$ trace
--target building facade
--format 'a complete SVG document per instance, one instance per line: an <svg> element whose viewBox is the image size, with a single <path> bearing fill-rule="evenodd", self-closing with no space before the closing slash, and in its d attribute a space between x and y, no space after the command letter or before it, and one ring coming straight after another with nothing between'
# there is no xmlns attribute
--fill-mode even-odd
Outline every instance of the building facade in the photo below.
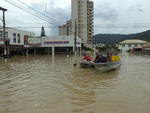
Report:
<svg viewBox="0 0 150 113"><path fill-rule="evenodd" d="M125 40L121 42L120 41L118 49L122 50L123 51L127 51L131 50L135 48L142 48L142 47L147 45L149 43L147 41L139 40Z"/></svg>
<svg viewBox="0 0 150 113"><path fill-rule="evenodd" d="M92 13L94 13L93 9L94 11L94 6L93 1L87 0L72 0L72 9L71 13L72 25L72 32L74 35L75 31L75 22L76 24L76 28L77 26L76 32L78 37L81 38L82 42L82 43L87 44L92 44L93 37L94 27L93 22L94 18L94 14Z"/></svg>
<svg viewBox="0 0 150 113"><path fill-rule="evenodd" d="M21 30L13 28L7 27L6 30L5 35L7 40L8 39L10 43L10 45L19 46L23 46L25 42L25 39L30 36L35 36L35 34L31 32ZM0 33L0 45L3 45L4 43L3 34L3 30L1 26Z"/></svg>
<svg viewBox="0 0 150 113"><path fill-rule="evenodd" d="M49 48L52 53L53 56L55 53L56 52L59 50L62 50L58 52L64 52L68 49L73 52L75 51L75 47L74 36L72 35L68 35L70 36L52 36L46 37L32 38L28 38L28 44L24 46L26 47L24 48L31 49L43 49L43 51L47 50L48 54L50 53L48 52L49 50ZM77 37L76 46L77 53L80 53L81 51L81 39Z"/></svg>
<svg viewBox="0 0 150 113"><path fill-rule="evenodd" d="M66 22L67 23L61 26L59 26L59 36L67 36L72 35L72 29L71 20L70 20Z"/></svg>

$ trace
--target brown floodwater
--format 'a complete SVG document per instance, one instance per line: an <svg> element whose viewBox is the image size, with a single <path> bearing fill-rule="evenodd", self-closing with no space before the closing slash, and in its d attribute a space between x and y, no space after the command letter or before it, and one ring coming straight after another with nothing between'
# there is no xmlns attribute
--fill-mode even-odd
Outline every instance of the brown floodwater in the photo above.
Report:
<svg viewBox="0 0 150 113"><path fill-rule="evenodd" d="M114 71L106 73L101 73L92 69L83 69L79 68L79 65L73 68L73 64L78 61L72 56L69 57L58 55L54 57L50 56L37 56L21 57L17 56L7 60L0 58L0 113L150 113L150 57L146 57L131 55L124 54L122 57L122 64L120 68Z"/></svg>

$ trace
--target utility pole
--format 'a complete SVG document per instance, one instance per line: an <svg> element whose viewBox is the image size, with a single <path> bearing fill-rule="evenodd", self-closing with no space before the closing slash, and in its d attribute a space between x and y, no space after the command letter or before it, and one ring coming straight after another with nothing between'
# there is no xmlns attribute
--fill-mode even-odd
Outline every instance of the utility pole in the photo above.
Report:
<svg viewBox="0 0 150 113"><path fill-rule="evenodd" d="M5 30L6 26L5 19L5 11L7 11L7 9L0 7L0 10L4 11L3 12L3 32L4 46L4 57L7 57L9 55L8 44L8 43L10 41L6 40L6 35Z"/></svg>
<svg viewBox="0 0 150 113"><path fill-rule="evenodd" d="M76 18L75 20L75 34L74 41L74 45L75 49L74 47L75 51L75 56L77 53L77 44L76 46L77 42L77 29Z"/></svg>

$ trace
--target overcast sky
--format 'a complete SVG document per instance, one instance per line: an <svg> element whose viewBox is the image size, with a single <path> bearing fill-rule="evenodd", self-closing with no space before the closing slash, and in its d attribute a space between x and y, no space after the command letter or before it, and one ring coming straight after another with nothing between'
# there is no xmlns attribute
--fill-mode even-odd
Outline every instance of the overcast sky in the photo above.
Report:
<svg viewBox="0 0 150 113"><path fill-rule="evenodd" d="M17 1L19 0L0 0L0 6L9 9L6 13L6 18L7 26L16 27L20 29L22 29L35 32L35 33L40 34L40 27L43 26L45 27L47 35L57 35L58 31L57 26L63 24L67 20L71 18L71 0L20 0L21 2ZM94 23L95 28L94 29L95 33L93 34L104 33L117 33L124 34L135 33L143 31L150 29L150 0L93 0L94 2L94 16L95 14ZM29 12L37 15L44 20L42 20L18 8L7 2L5 1L14 2L12 3L18 6L22 5L23 6L25 10L29 11ZM0 20L2 17L2 11L0 14ZM2 25L1 19L0 21L0 25ZM20 2L27 4L25 5L24 5ZM42 12L42 15L41 13L37 12Z"/></svg>

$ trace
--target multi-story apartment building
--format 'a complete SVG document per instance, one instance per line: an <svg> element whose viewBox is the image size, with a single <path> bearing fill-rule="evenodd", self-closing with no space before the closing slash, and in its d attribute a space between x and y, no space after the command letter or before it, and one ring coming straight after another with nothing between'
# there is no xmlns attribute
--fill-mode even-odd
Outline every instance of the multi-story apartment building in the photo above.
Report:
<svg viewBox="0 0 150 113"><path fill-rule="evenodd" d="M61 26L59 26L59 36L67 36L72 35L72 29L71 20L70 20L66 22L67 23Z"/></svg>
<svg viewBox="0 0 150 113"><path fill-rule="evenodd" d="M75 22L76 20L76 24L77 30L76 28L77 35L80 39L81 37L82 43L87 44L92 44L93 36L94 27L93 24L94 17L93 12L94 14L93 10L94 10L93 4L94 6L93 1L87 0L72 0L72 14L71 12L72 20L72 33L75 33Z"/></svg>

